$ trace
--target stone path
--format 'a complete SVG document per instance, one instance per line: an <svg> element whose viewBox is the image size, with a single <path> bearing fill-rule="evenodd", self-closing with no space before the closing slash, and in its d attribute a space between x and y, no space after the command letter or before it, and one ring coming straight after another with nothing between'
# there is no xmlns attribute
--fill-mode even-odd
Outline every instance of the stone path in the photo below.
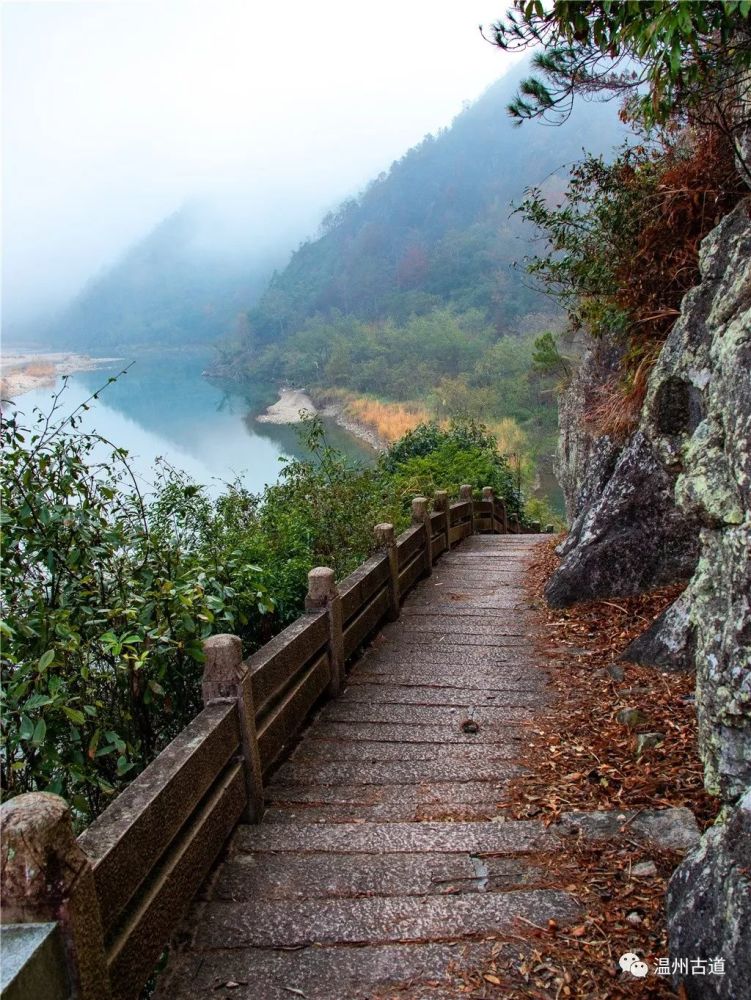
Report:
<svg viewBox="0 0 751 1000"><path fill-rule="evenodd" d="M560 849L560 839L536 822L494 822L507 780L520 773L519 757L531 719L546 708L546 680L532 651L533 622L523 592L524 568L540 536L474 536L443 558L407 600L399 621L386 627L350 673L345 693L318 713L291 758L278 769L267 789L268 809L262 825L237 829L227 856L187 919L181 945L159 983L159 1000L230 996L240 1000L342 1000L457 996L462 967L475 967L508 947L518 951L519 918L545 927L551 917L562 923L577 916L575 902L564 892L546 887L544 855Z"/></svg>

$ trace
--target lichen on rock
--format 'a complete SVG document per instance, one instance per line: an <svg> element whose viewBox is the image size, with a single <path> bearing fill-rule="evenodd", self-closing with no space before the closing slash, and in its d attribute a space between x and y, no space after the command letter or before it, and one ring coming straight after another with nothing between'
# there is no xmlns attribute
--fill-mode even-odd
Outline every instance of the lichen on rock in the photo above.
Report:
<svg viewBox="0 0 751 1000"><path fill-rule="evenodd" d="M668 905L671 957L679 970L688 959L688 969L692 969L691 960L704 960L703 971L676 975L674 985L682 987L688 1000L735 1000L748 995L751 971L751 789L724 822L709 829L696 849L690 853L672 876L668 890ZM707 974L707 962L718 958L722 963L722 973Z"/></svg>

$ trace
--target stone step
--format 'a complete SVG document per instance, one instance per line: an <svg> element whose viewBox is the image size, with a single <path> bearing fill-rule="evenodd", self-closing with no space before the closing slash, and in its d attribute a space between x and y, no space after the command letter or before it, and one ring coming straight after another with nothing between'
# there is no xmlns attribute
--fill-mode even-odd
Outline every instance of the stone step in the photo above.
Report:
<svg viewBox="0 0 751 1000"><path fill-rule="evenodd" d="M540 686L539 676L530 664L517 664L511 669L501 669L501 665L492 663L489 659L478 663L475 669L450 663L437 664L394 662L382 658L370 662L351 674L347 680L348 687L367 685L390 685L396 687L415 687L458 688L505 695L505 702L511 704L525 701L524 695L536 692Z"/></svg>
<svg viewBox="0 0 751 1000"><path fill-rule="evenodd" d="M508 634L526 635L528 630L524 629L519 622L510 621L506 611L492 609L481 611L464 608L461 603L452 603L439 613L428 607L414 607L410 602L402 606L400 620L411 623L426 619L432 619L449 622L465 618L477 619L478 623L492 624L497 623L506 630Z"/></svg>
<svg viewBox="0 0 751 1000"><path fill-rule="evenodd" d="M499 647L483 647L470 644L454 644L444 641L438 641L436 636L436 641L410 644L394 644L387 642L371 650L368 656L356 664L351 673L354 676L379 664L400 664L404 665L421 664L441 666L452 668L462 666L488 666L509 668L537 666L537 661L531 649L523 650L517 648Z"/></svg>
<svg viewBox="0 0 751 1000"><path fill-rule="evenodd" d="M320 718L327 722L383 722L394 724L418 725L422 723L433 725L446 724L459 726L467 714L464 706L419 705L407 704L370 704L366 702L351 702L341 699L327 705L322 711ZM496 703L492 708L477 705L472 717L480 726L521 723L532 719L535 714L534 709L523 705L514 704L514 696L509 693L509 699L503 703L503 715L501 719Z"/></svg>
<svg viewBox="0 0 751 1000"><path fill-rule="evenodd" d="M461 996L453 990L462 986L462 971L482 968L494 957L500 959L506 954L516 958L523 947L519 942L508 945L493 941L455 943L326 947L313 947L287 951L267 949L200 951L185 954L158 982L156 1000L189 1000L230 997L234 1000L292 1000L296 997L306 1000L379 1000L396 996L403 1000L442 1000ZM201 918L197 915L189 921L193 925ZM441 982L449 992L443 992Z"/></svg>
<svg viewBox="0 0 751 1000"><path fill-rule="evenodd" d="M354 785L277 785L273 781L265 787L266 801L271 804L290 805L305 803L315 805L374 805L378 804L449 805L456 802L488 804L499 801L502 784L499 780L456 782L428 782L413 786L391 785L374 786Z"/></svg>
<svg viewBox="0 0 751 1000"><path fill-rule="evenodd" d="M445 590L443 594L434 596L418 594L414 599L413 606L417 608L429 608L435 613L442 613L443 609L454 607L458 604L475 611L496 610L504 611L509 617L527 612L529 608L528 604L519 600L511 600L504 596L482 595L465 590Z"/></svg>
<svg viewBox="0 0 751 1000"><path fill-rule="evenodd" d="M341 697L343 704L359 703L437 706L463 706L468 707L479 703L486 706L496 705L505 707L511 704L528 704L536 700L510 691L487 691L474 687L448 686L435 684L405 683L401 680L380 677L355 681L353 676L348 680L349 685ZM402 738L406 740L411 739L405 733Z"/></svg>
<svg viewBox="0 0 751 1000"><path fill-rule="evenodd" d="M475 621L458 619L448 622L437 615L418 622L413 618L398 625L389 633L388 640L377 647L379 650L397 643L401 646L425 646L426 642L438 642L443 646L446 642L453 646L485 646L489 649L511 649L525 651L529 646L528 635L504 630L499 624L479 625ZM369 658L367 653L363 660Z"/></svg>
<svg viewBox="0 0 751 1000"><path fill-rule="evenodd" d="M487 796L495 795L489 801L468 803L454 800L450 803L421 803L406 801L371 804L320 805L280 804L267 809L264 815L264 822L273 823L386 823L399 822L420 823L428 821L447 822L466 822L493 821L499 814L498 800L502 797L504 785L500 783L488 784Z"/></svg>
<svg viewBox="0 0 751 1000"><path fill-rule="evenodd" d="M362 742L349 740L315 738L314 730L290 757L293 762L317 763L327 761L343 761L368 763L398 761L408 763L417 761L458 762L482 767L488 763L512 759L518 752L518 748L507 744L492 744L480 746L473 746L450 744L446 745L441 742L426 742L402 744L393 742L375 741Z"/></svg>
<svg viewBox="0 0 751 1000"><path fill-rule="evenodd" d="M544 870L518 858L482 858L466 854L419 853L381 856L327 853L298 855L290 852L273 855L243 855L226 862L212 886L211 897L218 901L241 901L331 898L359 898L369 896L451 895L459 893L499 892L522 888L545 886L549 878Z"/></svg>
<svg viewBox="0 0 751 1000"><path fill-rule="evenodd" d="M348 739L361 741L390 742L406 748L410 743L437 742L445 745L468 746L520 743L526 741L528 728L523 724L510 724L500 721L494 725L481 727L477 733L466 733L461 729L460 721L442 725L405 725L381 723L318 722L308 730L307 739ZM409 699L402 697L402 692L433 692L434 689L409 689L396 689L395 702L397 696L406 703ZM426 695L418 695L414 703L429 704L428 700L422 701L416 700ZM363 700L368 701L367 694L376 695L361 687L358 691L366 690L366 695ZM468 699L464 704L468 708L471 703Z"/></svg>
<svg viewBox="0 0 751 1000"><path fill-rule="evenodd" d="M500 855L560 850L562 841L540 823L533 821L514 821L503 823L435 823L337 824L330 827L314 824L280 828L262 823L256 826L243 825L238 827L232 839L232 853L265 852L319 852L326 851L385 855L393 853L439 852Z"/></svg>
<svg viewBox="0 0 751 1000"><path fill-rule="evenodd" d="M335 900L256 900L251 907L240 903L211 901L204 906L194 940L194 946L200 949L295 947L441 941L472 938L484 934L512 933L520 918L545 927L551 918L564 925L577 916L578 908L570 895L560 891L541 889L523 889L513 892L466 895L375 897ZM290 827L275 827L280 832Z"/></svg>
<svg viewBox="0 0 751 1000"><path fill-rule="evenodd" d="M360 784L364 785L393 784L407 785L415 783L442 781L503 780L523 774L522 768L506 761L490 761L483 763L458 759L454 760L428 760L361 762L304 761L292 760L285 763L274 773L274 785L297 784L310 784L316 786L346 784Z"/></svg>

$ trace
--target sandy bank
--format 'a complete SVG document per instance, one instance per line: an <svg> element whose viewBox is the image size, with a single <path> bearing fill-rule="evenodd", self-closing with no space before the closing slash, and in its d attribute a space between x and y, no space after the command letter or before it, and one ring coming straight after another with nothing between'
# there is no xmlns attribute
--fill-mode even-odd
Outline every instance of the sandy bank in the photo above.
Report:
<svg viewBox="0 0 751 1000"><path fill-rule="evenodd" d="M257 422L276 424L296 424L301 422L303 414L315 414L317 410L315 404L304 390L281 388L280 397L278 401L267 408L265 412L256 417Z"/></svg>
<svg viewBox="0 0 751 1000"><path fill-rule="evenodd" d="M281 388L279 400L255 418L258 422L277 424L296 424L301 422L301 413L319 414L332 420L349 433L378 451L386 450L387 444L374 429L354 419L347 411L347 403L326 398L325 394L318 406L308 393L299 389Z"/></svg>
<svg viewBox="0 0 751 1000"><path fill-rule="evenodd" d="M53 385L58 377L84 371L94 370L122 359L114 358L94 358L84 355L61 352L35 353L37 352L1 354L0 359L0 396L4 399L14 399L31 390Z"/></svg>

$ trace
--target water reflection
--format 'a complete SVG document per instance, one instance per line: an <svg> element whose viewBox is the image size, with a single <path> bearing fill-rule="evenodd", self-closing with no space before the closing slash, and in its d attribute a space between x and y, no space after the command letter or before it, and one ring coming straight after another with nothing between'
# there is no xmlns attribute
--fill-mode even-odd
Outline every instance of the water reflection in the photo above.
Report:
<svg viewBox="0 0 751 1000"><path fill-rule="evenodd" d="M252 417L277 397L273 387L220 385L201 376L210 359L207 352L194 351L168 354L153 354L137 359L125 375L106 387L84 417L84 428L95 431L129 452L138 475L148 483L156 460L161 457L217 492L224 482L240 479L251 490L258 491L278 478L282 458L306 454L294 428L256 423ZM70 376L61 412L66 414L130 362L129 358L101 369ZM328 427L331 442L364 462L372 461L372 453L340 428ZM35 405L46 413L50 407L53 389L49 387L24 394L17 400L17 408L29 416Z"/></svg>

